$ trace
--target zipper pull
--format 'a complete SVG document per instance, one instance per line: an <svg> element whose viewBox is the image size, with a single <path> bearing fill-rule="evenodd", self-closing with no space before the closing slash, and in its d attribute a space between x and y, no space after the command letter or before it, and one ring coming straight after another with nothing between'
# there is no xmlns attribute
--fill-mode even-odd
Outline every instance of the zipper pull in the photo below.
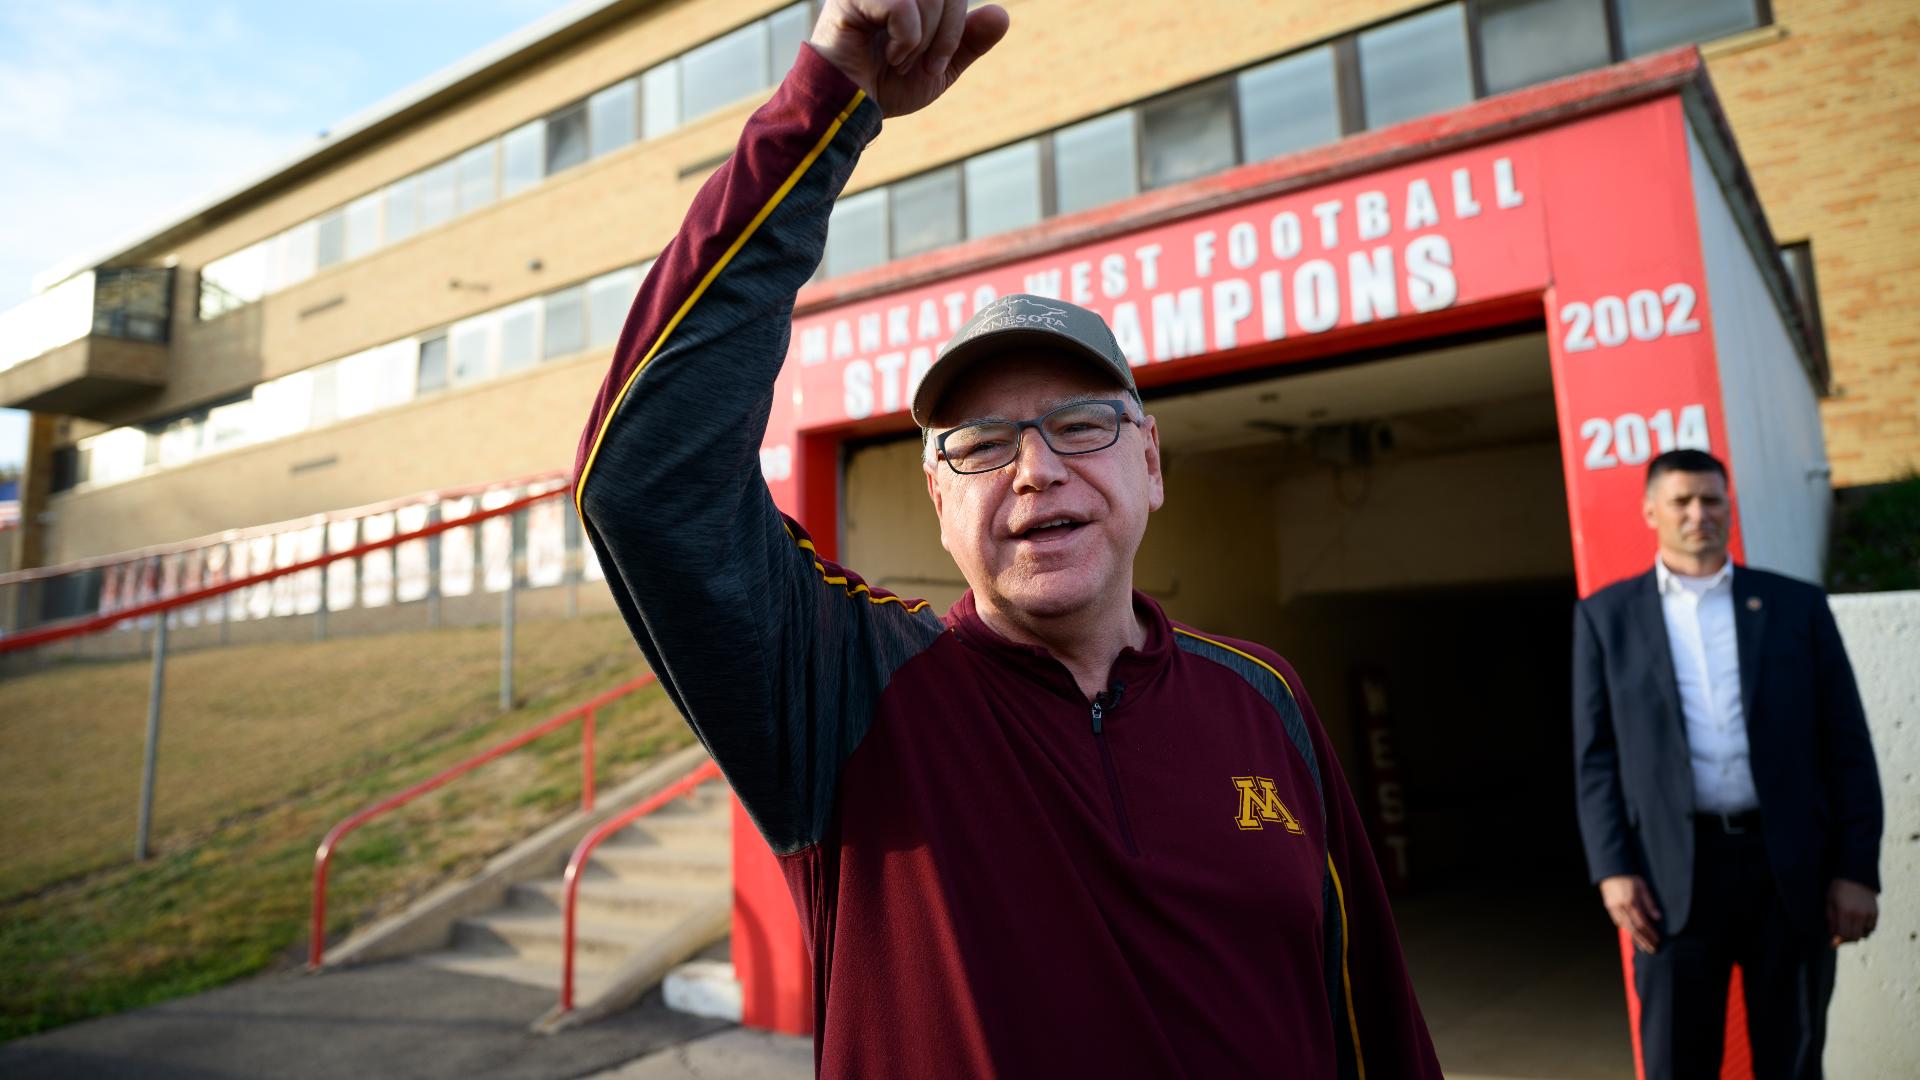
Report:
<svg viewBox="0 0 1920 1080"><path fill-rule="evenodd" d="M1110 690L1098 693L1092 701L1091 708L1092 731L1096 736L1103 732L1103 717L1108 710L1116 708L1125 689L1124 682L1115 682Z"/></svg>

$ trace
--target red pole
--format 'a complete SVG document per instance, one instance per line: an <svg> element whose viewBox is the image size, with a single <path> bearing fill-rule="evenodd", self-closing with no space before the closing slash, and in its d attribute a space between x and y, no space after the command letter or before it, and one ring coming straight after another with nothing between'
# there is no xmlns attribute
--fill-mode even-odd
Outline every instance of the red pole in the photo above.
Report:
<svg viewBox="0 0 1920 1080"><path fill-rule="evenodd" d="M586 813L593 812L595 800L595 710L589 706L583 714L582 741L583 778L582 810Z"/></svg>

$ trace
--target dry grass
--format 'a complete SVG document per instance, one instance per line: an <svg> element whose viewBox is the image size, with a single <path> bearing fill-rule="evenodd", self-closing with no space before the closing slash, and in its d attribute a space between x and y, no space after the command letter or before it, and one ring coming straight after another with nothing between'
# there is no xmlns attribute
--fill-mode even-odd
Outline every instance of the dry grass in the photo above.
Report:
<svg viewBox="0 0 1920 1080"><path fill-rule="evenodd" d="M297 645L238 646L179 656L169 663L154 816L154 858L132 863L148 668L143 662L74 665L0 683L0 863L0 1039L200 989L291 959L304 944L313 847L333 821L645 669L619 619L596 617L521 625L516 673L522 706L509 714L497 712L497 630L463 629ZM336 858L328 932L335 936L463 871L568 810L579 798L578 730L569 726L463 778L346 839ZM600 714L598 732L599 783L615 783L661 751L687 744L691 737L658 690L647 690Z"/></svg>

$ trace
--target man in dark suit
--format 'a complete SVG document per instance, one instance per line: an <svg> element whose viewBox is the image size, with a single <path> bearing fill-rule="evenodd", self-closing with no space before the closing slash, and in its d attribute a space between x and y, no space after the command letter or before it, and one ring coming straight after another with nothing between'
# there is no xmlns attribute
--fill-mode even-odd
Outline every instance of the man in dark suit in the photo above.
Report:
<svg viewBox="0 0 1920 1080"><path fill-rule="evenodd" d="M1573 680L1575 756L1580 823L1591 875L1614 922L1631 935L1647 1079L1719 1077L1730 964L1741 965L1756 1078L1819 1077L1836 947L1871 934L1876 920L1882 806L1874 754L1849 662L1822 589L1787 577L1731 564L1728 555L1730 509L1724 465L1703 451L1681 450L1660 455L1649 466L1643 513L1659 544L1654 568L1599 591L1576 606Z"/></svg>

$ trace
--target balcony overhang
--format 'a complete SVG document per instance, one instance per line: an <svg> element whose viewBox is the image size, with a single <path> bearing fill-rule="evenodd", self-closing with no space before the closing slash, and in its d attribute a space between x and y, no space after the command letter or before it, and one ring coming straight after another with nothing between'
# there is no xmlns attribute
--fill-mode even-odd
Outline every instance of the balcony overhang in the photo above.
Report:
<svg viewBox="0 0 1920 1080"><path fill-rule="evenodd" d="M110 421L119 407L166 386L169 348L165 343L129 340L92 333L0 371L0 407Z"/></svg>

